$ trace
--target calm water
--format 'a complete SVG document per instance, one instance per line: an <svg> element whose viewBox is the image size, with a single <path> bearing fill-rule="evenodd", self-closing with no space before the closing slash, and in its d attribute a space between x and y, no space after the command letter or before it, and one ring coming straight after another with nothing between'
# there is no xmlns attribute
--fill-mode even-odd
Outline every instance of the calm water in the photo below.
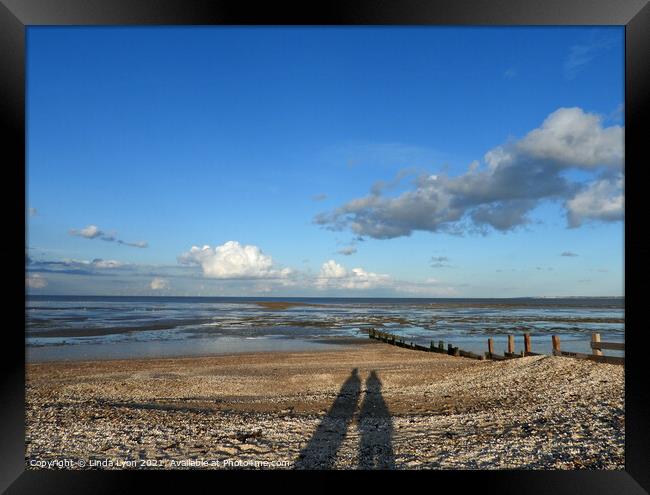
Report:
<svg viewBox="0 0 650 495"><path fill-rule="evenodd" d="M624 338L624 298L594 298L450 299L254 298L128 297L70 296L31 296L26 300L27 325L26 332L27 360L32 361L197 355L276 350L324 349L367 338L367 328L381 328L423 345L440 340L477 353L487 350L487 338L493 336L497 353L504 350L509 332L515 335L517 351L523 346L523 332L531 333L533 351L551 353L551 334L561 335L562 350L589 352L590 332L599 331L604 341L622 342ZM308 304L281 310L268 310L255 301L288 301ZM622 353L606 351L614 356Z"/></svg>

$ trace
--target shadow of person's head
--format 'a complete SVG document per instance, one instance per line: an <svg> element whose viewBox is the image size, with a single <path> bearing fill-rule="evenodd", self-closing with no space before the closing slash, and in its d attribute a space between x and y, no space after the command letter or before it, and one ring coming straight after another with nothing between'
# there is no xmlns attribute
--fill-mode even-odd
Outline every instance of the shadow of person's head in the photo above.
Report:
<svg viewBox="0 0 650 495"><path fill-rule="evenodd" d="M382 386L382 383L377 374L375 370L372 370L368 377L366 381L366 387L368 391L373 392L379 392Z"/></svg>

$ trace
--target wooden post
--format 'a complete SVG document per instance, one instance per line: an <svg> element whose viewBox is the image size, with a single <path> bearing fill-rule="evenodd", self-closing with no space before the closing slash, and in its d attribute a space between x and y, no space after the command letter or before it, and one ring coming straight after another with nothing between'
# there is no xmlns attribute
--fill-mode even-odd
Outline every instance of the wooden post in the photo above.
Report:
<svg viewBox="0 0 650 495"><path fill-rule="evenodd" d="M514 336L512 335L508 335L508 353L513 354L514 352Z"/></svg>
<svg viewBox="0 0 650 495"><path fill-rule="evenodd" d="M445 349L444 348L444 343L441 339L438 343L438 348L441 350Z"/></svg>
<svg viewBox="0 0 650 495"><path fill-rule="evenodd" d="M554 354L557 350L558 353L561 352L560 349L560 340L559 336L553 335L552 338L552 343Z"/></svg>
<svg viewBox="0 0 650 495"><path fill-rule="evenodd" d="M524 355L525 355L531 352L531 345L530 334L524 334Z"/></svg>
<svg viewBox="0 0 650 495"><path fill-rule="evenodd" d="M591 339L592 343L599 343L601 342L601 338L599 333L592 333L592 337ZM592 349L593 355L603 356L602 350L594 348Z"/></svg>
<svg viewBox="0 0 650 495"><path fill-rule="evenodd" d="M490 356L493 354L494 354L493 344L493 340L492 338L488 338L488 352Z"/></svg>

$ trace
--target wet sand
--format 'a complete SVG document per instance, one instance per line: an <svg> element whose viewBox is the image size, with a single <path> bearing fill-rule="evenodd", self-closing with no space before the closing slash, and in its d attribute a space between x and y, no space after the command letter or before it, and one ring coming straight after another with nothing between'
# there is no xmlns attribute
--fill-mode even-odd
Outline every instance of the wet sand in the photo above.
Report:
<svg viewBox="0 0 650 495"><path fill-rule="evenodd" d="M27 368L27 403L26 462L28 468L160 468L367 469L504 469L624 469L624 367L567 358L539 356L497 362L466 359L409 350L374 342L364 345L343 345L340 349L323 351L256 353L207 357L29 364ZM72 467L45 463L69 459Z"/></svg>

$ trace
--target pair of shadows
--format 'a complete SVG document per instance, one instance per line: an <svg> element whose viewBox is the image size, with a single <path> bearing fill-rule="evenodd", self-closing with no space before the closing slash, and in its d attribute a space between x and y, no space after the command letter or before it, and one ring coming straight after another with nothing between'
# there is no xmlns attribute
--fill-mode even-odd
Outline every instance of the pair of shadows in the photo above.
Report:
<svg viewBox="0 0 650 495"><path fill-rule="evenodd" d="M332 469L335 463L337 454L353 419L361 393L361 381L358 374L358 369L354 368L342 386L335 400L308 443L301 452L295 466L299 469ZM373 369L365 383L366 389L357 420L357 426L360 436L358 458L358 468L363 469L394 469L394 455L392 445L393 428L392 419L381 392L382 383Z"/></svg>

